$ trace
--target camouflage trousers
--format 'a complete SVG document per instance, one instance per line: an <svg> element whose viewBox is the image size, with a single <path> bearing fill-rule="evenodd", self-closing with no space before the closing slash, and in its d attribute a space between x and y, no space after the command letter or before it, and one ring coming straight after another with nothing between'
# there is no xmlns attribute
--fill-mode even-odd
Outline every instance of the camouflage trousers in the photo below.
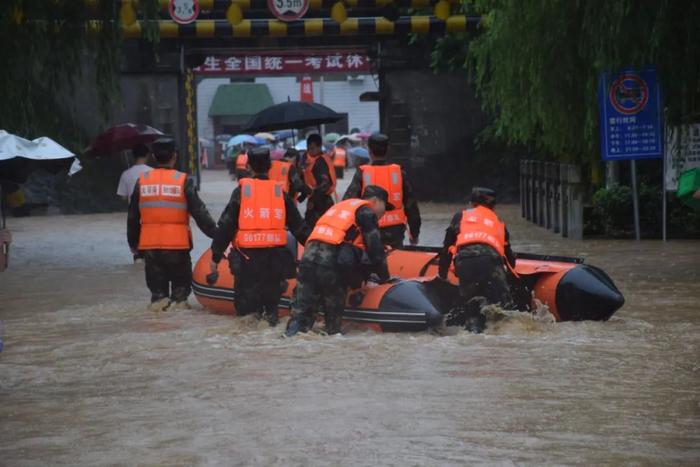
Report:
<svg viewBox="0 0 700 467"><path fill-rule="evenodd" d="M455 258L455 273L460 282L459 291L464 303L477 296L484 296L489 304L499 304L507 307L511 305L512 299L505 268L502 257L490 246L478 245L468 245L460 249Z"/></svg>
<svg viewBox="0 0 700 467"><path fill-rule="evenodd" d="M186 301L191 292L192 268L189 250L146 250L142 252L145 260L145 273L146 283L151 293L151 301L155 302L168 297L175 302L182 302Z"/></svg>
<svg viewBox="0 0 700 467"><path fill-rule="evenodd" d="M300 322L303 330L308 331L312 327L317 313L323 313L325 318L325 329L328 334L334 334L340 332L342 315L348 290L348 286L339 273L337 267L321 265L301 260L297 281L297 286L294 292L291 305L291 316Z"/></svg>

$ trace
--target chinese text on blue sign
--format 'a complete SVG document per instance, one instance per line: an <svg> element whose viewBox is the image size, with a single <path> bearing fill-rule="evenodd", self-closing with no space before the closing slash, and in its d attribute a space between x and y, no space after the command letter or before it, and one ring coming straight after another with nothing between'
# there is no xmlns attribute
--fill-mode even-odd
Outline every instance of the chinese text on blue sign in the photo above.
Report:
<svg viewBox="0 0 700 467"><path fill-rule="evenodd" d="M661 98L655 70L646 69L641 71L627 70L617 74L604 73L600 80L599 98L600 106L601 150L603 160L618 160L652 158L661 157L663 150L663 130L661 118Z"/></svg>

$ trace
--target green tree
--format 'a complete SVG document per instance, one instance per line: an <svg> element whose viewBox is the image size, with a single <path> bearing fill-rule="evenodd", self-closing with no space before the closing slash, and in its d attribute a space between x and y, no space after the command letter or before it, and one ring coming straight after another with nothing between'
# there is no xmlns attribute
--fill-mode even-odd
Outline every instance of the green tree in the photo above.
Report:
<svg viewBox="0 0 700 467"><path fill-rule="evenodd" d="M112 101L119 93L119 73L121 41L120 8L121 2L113 0L5 0L0 3L0 86L3 92L0 101L0 123L3 129L27 137L45 135L60 137L64 143L77 142L80 132L61 110L61 100L69 99L76 83L83 78L83 65L89 61L95 66L94 82L104 117ZM138 4L144 17L151 18L157 14L159 0L141 0ZM89 28L90 20L100 27Z"/></svg>
<svg viewBox="0 0 700 467"><path fill-rule="evenodd" d="M700 6L700 2L688 0L475 0L463 3L466 12L483 14L483 30L477 35L447 36L439 41L433 53L434 67L464 68L475 85L484 107L495 118L484 136L513 144L524 144L544 152L557 159L575 162L592 162L599 159L598 114L597 96L600 73L630 67L656 66L662 86L669 124L700 118Z"/></svg>

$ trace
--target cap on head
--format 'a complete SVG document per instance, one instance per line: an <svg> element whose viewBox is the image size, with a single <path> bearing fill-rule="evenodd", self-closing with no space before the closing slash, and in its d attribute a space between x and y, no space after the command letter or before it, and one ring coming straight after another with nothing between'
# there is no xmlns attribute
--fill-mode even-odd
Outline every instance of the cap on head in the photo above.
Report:
<svg viewBox="0 0 700 467"><path fill-rule="evenodd" d="M388 147L389 139L387 135L381 133L375 132L369 138L368 142L368 146L370 150L373 155L379 157L383 157L386 155Z"/></svg>
<svg viewBox="0 0 700 467"><path fill-rule="evenodd" d="M386 206L386 210L393 210L394 206L389 202L388 192L380 186L374 185L368 185L364 190L361 198L366 200L372 198L376 198L382 200Z"/></svg>
<svg viewBox="0 0 700 467"><path fill-rule="evenodd" d="M162 137L152 142L152 148L154 156L157 162L165 164L169 162L177 148L174 139L169 137Z"/></svg>
<svg viewBox="0 0 700 467"><path fill-rule="evenodd" d="M492 209L496 206L496 194L495 190L489 188L481 187L473 187L471 194L471 200L472 204L477 205L482 205Z"/></svg>
<svg viewBox="0 0 700 467"><path fill-rule="evenodd" d="M248 163L253 171L256 173L267 173L271 167L271 163L270 152L269 148L258 147L253 149L248 152Z"/></svg>

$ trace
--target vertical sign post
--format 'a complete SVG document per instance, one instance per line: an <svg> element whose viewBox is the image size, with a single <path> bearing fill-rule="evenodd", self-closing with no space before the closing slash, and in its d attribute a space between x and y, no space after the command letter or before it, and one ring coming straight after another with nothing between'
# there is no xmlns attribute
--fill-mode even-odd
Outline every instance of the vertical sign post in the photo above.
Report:
<svg viewBox="0 0 700 467"><path fill-rule="evenodd" d="M606 161L631 160L631 169L635 226L635 239L640 240L638 199L635 160L640 159L658 158L663 156L664 147L660 91L655 69L649 68L642 70L625 70L620 73L605 73L601 75L599 93L601 148L602 159Z"/></svg>

